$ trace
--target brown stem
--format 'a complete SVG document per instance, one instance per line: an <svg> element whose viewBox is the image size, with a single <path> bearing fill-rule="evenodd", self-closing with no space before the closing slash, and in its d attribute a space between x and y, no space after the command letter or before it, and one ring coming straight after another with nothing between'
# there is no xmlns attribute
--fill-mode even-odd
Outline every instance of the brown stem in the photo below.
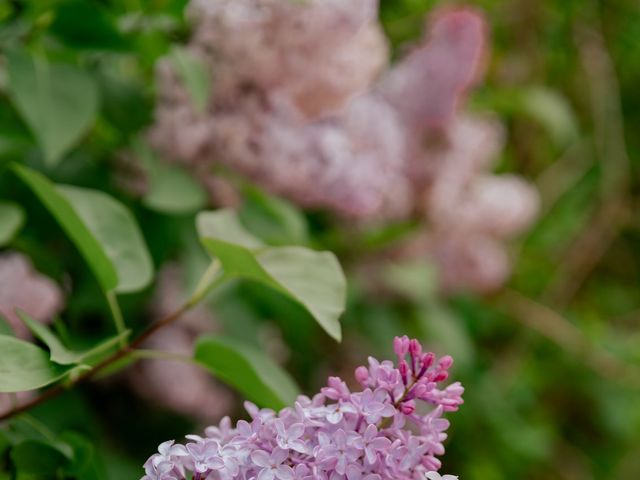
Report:
<svg viewBox="0 0 640 480"><path fill-rule="evenodd" d="M59 384L47 390L35 398L0 415L0 421L6 420L15 416L62 394L70 387L77 385L92 378L99 372L118 361L126 357L130 354L156 332L177 320L181 316L195 305L196 301L191 300L186 303L176 311L151 325L127 346L121 348L97 364L91 369L75 378L69 385L63 384Z"/></svg>
<svg viewBox="0 0 640 480"><path fill-rule="evenodd" d="M411 389L414 387L418 380L414 375L413 381L407 386L402 394L399 399L394 402L394 407L398 407L402 402ZM393 417L387 417L382 420L380 424L379 429L387 428L391 423Z"/></svg>

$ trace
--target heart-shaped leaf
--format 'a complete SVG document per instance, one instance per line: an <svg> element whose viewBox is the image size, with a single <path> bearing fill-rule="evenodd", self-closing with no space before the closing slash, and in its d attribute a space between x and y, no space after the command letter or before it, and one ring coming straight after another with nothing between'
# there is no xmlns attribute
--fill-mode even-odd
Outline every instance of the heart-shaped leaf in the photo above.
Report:
<svg viewBox="0 0 640 480"><path fill-rule="evenodd" d="M144 204L151 209L164 213L175 214L183 214L194 213L202 208L206 202L206 193L201 185L190 175L184 170L179 167L162 163L147 146L140 143L135 146L136 154L143 162L149 181L149 188L143 200Z"/></svg>
<svg viewBox="0 0 640 480"><path fill-rule="evenodd" d="M199 112L204 113L207 107L211 86L211 79L205 65L187 49L177 46L172 48L170 55L171 60L176 71L181 79L195 106Z"/></svg>
<svg viewBox="0 0 640 480"><path fill-rule="evenodd" d="M290 375L268 357L251 347L235 340L227 338L211 336L205 336L198 339L195 349L194 358L221 380L235 387L249 399L259 405L272 408L277 410L293 404L300 391Z"/></svg>
<svg viewBox="0 0 640 480"><path fill-rule="evenodd" d="M17 311L18 316L34 335L49 348L50 360L61 365L71 365L76 364L89 363L99 355L118 345L119 342L131 332L126 331L121 334L103 341L98 345L86 351L78 352L67 348L57 336L43 324L33 319L23 311Z"/></svg>
<svg viewBox="0 0 640 480"><path fill-rule="evenodd" d="M204 212L198 215L197 220L198 231L202 242L209 254L219 259L225 275L253 280L268 286L290 298L306 309L328 334L337 340L341 340L340 316L344 310L346 299L346 279L336 258L331 252L318 252L302 247L267 247L244 228L234 213L227 209L214 212Z"/></svg>
<svg viewBox="0 0 640 480"><path fill-rule="evenodd" d="M271 245L287 245L298 244L305 245L308 241L308 227L304 216L301 211L290 203L277 197L269 195L252 186L247 186L243 190L244 203L238 214L243 223L256 235Z"/></svg>
<svg viewBox="0 0 640 480"><path fill-rule="evenodd" d="M49 359L48 353L32 344L12 337L0 335L0 392L18 392L36 389L55 382L64 377L71 369L52 363Z"/></svg>
<svg viewBox="0 0 640 480"><path fill-rule="evenodd" d="M9 79L9 89L13 102L42 148L46 162L51 165L56 164L61 158L80 138L92 124L98 110L98 90L91 76L84 71L72 65L48 63L46 59L32 56L22 52L10 52L7 56L7 67Z"/></svg>
<svg viewBox="0 0 640 480"><path fill-rule="evenodd" d="M112 197L100 191L71 186L58 186L57 189L69 203L86 226L102 247L116 270L118 281L115 291L119 293L126 293L138 291L145 287L151 282L153 275L153 265L141 232L132 214L119 202Z"/></svg>
<svg viewBox="0 0 640 480"><path fill-rule="evenodd" d="M58 222L79 250L91 268L105 292L115 291L119 293L134 292L147 286L153 277L153 264L138 226L132 214L121 204L111 197L99 191L69 186L56 186L40 173L20 165L14 165L13 169L38 197Z"/></svg>

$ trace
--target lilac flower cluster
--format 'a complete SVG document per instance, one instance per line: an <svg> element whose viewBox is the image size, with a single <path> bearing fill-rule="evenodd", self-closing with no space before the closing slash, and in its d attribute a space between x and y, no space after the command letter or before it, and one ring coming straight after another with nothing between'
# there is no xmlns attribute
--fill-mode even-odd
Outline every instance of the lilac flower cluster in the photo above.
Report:
<svg viewBox="0 0 640 480"><path fill-rule="evenodd" d="M188 11L195 30L188 49L204 64L216 81L205 111L198 111L171 62L161 62L158 69L159 93L155 124L148 135L153 145L169 159L186 164L205 185L215 203L229 202L233 188L213 170L236 172L274 193L286 197L304 207L328 209L359 224L413 218L425 224L424 241L415 253L433 259L440 273L440 282L444 291L472 290L486 293L503 285L511 269L504 241L525 229L537 215L538 193L518 176L492 174L492 162L503 145L502 127L493 118L465 113L464 98L480 79L487 54L487 26L481 14L472 8L444 9L433 13L424 37L394 64L390 64L388 44L378 20L378 0L310 0L303 2L284 0L191 0Z"/></svg>
<svg viewBox="0 0 640 480"><path fill-rule="evenodd" d="M159 451L146 461L144 480L230 480L234 479L253 480L422 480L430 472L437 472L441 465L437 457L444 453L443 443L449 423L443 416L444 412L455 411L462 402L463 387L457 382L443 388L438 385L446 380L453 361L448 355L437 359L432 352L423 352L420 343L405 336L394 339L394 349L398 357L398 364L369 358L369 365L357 367L354 375L363 389L353 393L339 377L330 377L327 386L312 398L300 396L294 406L277 412L246 403L251 421L240 420L234 428L227 416L218 426L205 429L206 436L187 435L189 442L184 445L168 441L160 445ZM429 478L440 478L433 473Z"/></svg>

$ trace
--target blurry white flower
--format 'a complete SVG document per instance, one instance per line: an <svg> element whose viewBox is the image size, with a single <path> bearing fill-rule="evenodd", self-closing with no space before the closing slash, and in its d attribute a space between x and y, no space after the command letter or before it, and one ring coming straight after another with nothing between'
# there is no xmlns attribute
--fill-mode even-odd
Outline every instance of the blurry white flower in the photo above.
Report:
<svg viewBox="0 0 640 480"><path fill-rule="evenodd" d="M435 472L427 472L424 477L428 480L458 480L458 476L450 475L449 474L441 475L437 472L433 471Z"/></svg>

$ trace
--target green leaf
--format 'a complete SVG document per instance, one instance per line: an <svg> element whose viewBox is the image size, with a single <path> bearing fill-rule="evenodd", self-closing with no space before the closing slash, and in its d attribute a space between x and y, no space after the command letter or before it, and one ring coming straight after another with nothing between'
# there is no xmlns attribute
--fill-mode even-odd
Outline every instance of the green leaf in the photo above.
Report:
<svg viewBox="0 0 640 480"><path fill-rule="evenodd" d="M66 470L75 478L86 480L92 480L104 478L105 476L103 472L93 444L86 438L74 432L65 432L59 438L72 448L72 464Z"/></svg>
<svg viewBox="0 0 640 480"><path fill-rule="evenodd" d="M9 336L15 336L15 333L13 329L6 319L1 314L0 316L0 335Z"/></svg>
<svg viewBox="0 0 640 480"><path fill-rule="evenodd" d="M10 202L0 202L0 246L6 245L8 243L12 240L23 225L25 217L24 210L17 204Z"/></svg>
<svg viewBox="0 0 640 480"><path fill-rule="evenodd" d="M61 451L51 444L43 441L35 440L27 440L20 443L11 449L10 457L17 474L17 479L22 480L53 479L60 478L61 471L70 464L69 460Z"/></svg>
<svg viewBox="0 0 640 480"><path fill-rule="evenodd" d="M531 87L522 91L521 96L522 108L524 112L537 121L545 128L555 143L561 146L565 146L576 140L579 135L578 121L572 108L566 97L559 92L550 88L538 86L539 87Z"/></svg>
<svg viewBox="0 0 640 480"><path fill-rule="evenodd" d="M91 76L73 65L49 63L44 59L17 52L12 52L7 55L7 68L9 76L9 90L14 103L43 150L46 162L51 165L56 164L67 151L74 145L93 123L98 109L98 90Z"/></svg>
<svg viewBox="0 0 640 480"><path fill-rule="evenodd" d="M232 339L212 336L205 336L198 339L195 349L194 358L221 380L235 387L250 400L261 406L279 409L293 404L299 393L298 388L287 372L265 355L249 346Z"/></svg>
<svg viewBox="0 0 640 480"><path fill-rule="evenodd" d="M423 304L432 302L438 293L437 273L432 263L426 260L422 261L413 259L412 261L394 262L384 266L382 273L382 280L388 287L412 300L415 304Z"/></svg>
<svg viewBox="0 0 640 480"><path fill-rule="evenodd" d="M201 238L209 238L244 247L251 250L259 249L265 246L264 243L254 236L244 228L235 212L227 209L223 209L212 212L202 212L197 217L197 229Z"/></svg>
<svg viewBox="0 0 640 480"><path fill-rule="evenodd" d="M48 179L39 173L21 165L14 165L14 170L17 174L30 188L55 218L79 250L93 271L103 289L109 291L115 288L118 282L117 272L102 247L66 199Z"/></svg>
<svg viewBox="0 0 640 480"><path fill-rule="evenodd" d="M98 4L84 0L74 0L65 2L56 8L54 20L50 27L51 32L68 45L76 49L93 50L112 50L121 51L127 49L128 43L116 28L113 21Z"/></svg>
<svg viewBox="0 0 640 480"><path fill-rule="evenodd" d="M57 336L41 323L33 319L23 311L17 310L17 313L20 318L34 335L34 336L40 340L49 348L51 361L60 364L65 365L77 363L77 356L71 350L67 349Z"/></svg>
<svg viewBox="0 0 640 480"><path fill-rule="evenodd" d="M55 218L79 250L89 265L105 292L114 291L121 293L137 291L147 286L153 275L153 266L142 236L133 216L123 205L102 192L70 186L57 186L39 173L21 165L14 165L14 170L39 198Z"/></svg>
<svg viewBox="0 0 640 480"><path fill-rule="evenodd" d="M339 319L344 311L346 300L346 281L339 263L333 253L327 252L318 252L301 247L278 247L264 250L258 254L257 259L260 264L277 283L282 286L282 292L303 305L325 330L334 338L339 341L341 337L341 331Z"/></svg>
<svg viewBox="0 0 640 480"><path fill-rule="evenodd" d="M205 65L187 49L175 46L171 49L170 56L171 60L176 71L181 79L195 106L199 112L204 113L208 104L211 86L211 79Z"/></svg>
<svg viewBox="0 0 640 480"><path fill-rule="evenodd" d="M30 343L8 336L0 336L0 392L18 392L36 389L55 382L62 378L68 373L70 369L55 364L50 361L47 352Z"/></svg>
<svg viewBox="0 0 640 480"><path fill-rule="evenodd" d="M102 247L106 255L111 261L117 273L118 282L115 291L119 293L135 292L145 287L151 282L153 275L153 265L145 243L139 228L133 216L122 204L103 192L72 186L58 186L57 190L63 195Z"/></svg>
<svg viewBox="0 0 640 480"><path fill-rule="evenodd" d="M339 318L344 310L346 299L346 279L336 258L331 252L319 252L300 247L265 247L260 241L245 230L234 213L227 209L214 212L204 212L198 215L197 220L198 231L202 242L209 254L219 259L226 276L245 278L259 282L285 295L305 308L330 336L339 341L341 337Z"/></svg>
<svg viewBox="0 0 640 480"><path fill-rule="evenodd" d="M243 189L244 202L239 214L241 220L252 232L271 245L281 245L304 244L308 242L308 229L305 217L301 211L288 202L277 197L268 195L254 187L248 186Z"/></svg>
<svg viewBox="0 0 640 480"><path fill-rule="evenodd" d="M127 331L121 334L103 341L98 345L86 351L78 352L68 349L56 335L43 324L33 319L26 313L18 310L17 314L33 334L37 338L45 344L49 349L51 361L62 365L69 365L85 363L89 363L91 359L117 345L119 341L126 337L131 332Z"/></svg>
<svg viewBox="0 0 640 480"><path fill-rule="evenodd" d="M179 167L165 164L158 160L152 151L146 145L138 144L135 148L137 154L143 161L149 180L149 189L143 200L144 204L151 209L164 213L175 214L181 214L194 213L202 208L206 202L206 193L201 185L190 175Z"/></svg>
<svg viewBox="0 0 640 480"><path fill-rule="evenodd" d="M0 458L4 457L5 452L11 447L12 443L12 442L9 436L4 431L0 430ZM0 478L2 478L1 475Z"/></svg>

